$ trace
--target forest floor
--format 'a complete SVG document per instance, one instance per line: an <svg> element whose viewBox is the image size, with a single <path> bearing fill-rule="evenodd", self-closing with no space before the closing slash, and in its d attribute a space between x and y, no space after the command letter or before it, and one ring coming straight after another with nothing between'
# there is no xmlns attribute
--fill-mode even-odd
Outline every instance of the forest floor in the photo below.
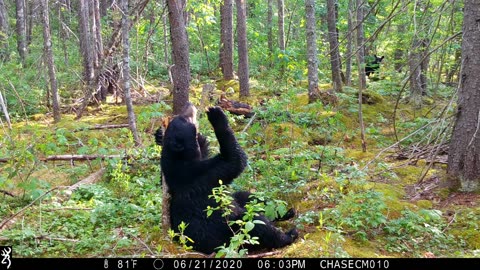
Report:
<svg viewBox="0 0 480 270"><path fill-rule="evenodd" d="M252 81L254 97L242 101L253 105L255 115L251 118L229 115L230 122L240 143L249 156L249 167L232 185L233 189L245 189L274 200L278 210L286 203L298 211L292 220L280 222L279 226L286 229L296 226L300 232L300 238L291 245L267 255L277 257L480 257L480 213L479 194L450 189L445 173L448 150L445 132L449 130L451 117L445 116L442 111L452 112L447 95L439 92L426 99L422 108L415 109L403 99L397 104L397 93L386 82L371 82L365 95L367 103L363 105L367 152L362 151L358 119L357 89L347 87L332 104L314 103L309 105L305 86L299 83L288 89L271 88ZM130 131L126 127L97 129L90 129L98 125L126 124L127 120L125 106L112 104L90 107L83 118L75 120L74 115L64 114L61 123L54 124L50 115L39 114L14 123L11 132L4 127L0 139L0 245L11 245L19 257L145 257L202 256L173 241L170 235L164 233L161 223L162 198L159 159L161 148L154 143L153 134L170 111L167 102L136 104L135 111L143 145L135 148ZM216 89L205 104L200 86L192 92L191 101L198 106L213 105L223 92ZM214 149L218 146L208 120L200 114L200 131L206 135ZM217 83L217 89L238 89L236 83ZM157 89L149 89L151 95L165 96ZM74 184L88 178L88 183L79 187Z"/></svg>

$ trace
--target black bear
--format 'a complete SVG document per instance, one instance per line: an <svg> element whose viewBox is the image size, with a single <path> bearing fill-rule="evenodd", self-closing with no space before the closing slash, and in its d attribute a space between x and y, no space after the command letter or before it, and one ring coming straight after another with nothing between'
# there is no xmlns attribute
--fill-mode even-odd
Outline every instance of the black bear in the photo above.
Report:
<svg viewBox="0 0 480 270"><path fill-rule="evenodd" d="M183 233L193 240L193 249L210 255L218 247L227 243L234 234L220 211L214 211L212 215L207 218L206 210L208 206L214 207L218 206L214 199L209 198L213 188L219 186L219 179L225 184L229 184L242 173L247 163L247 157L234 136L233 131L229 126L227 118L220 107L212 107L206 112L220 146L220 153L208 159L208 143L205 137L198 133L198 127L196 121L196 108L189 103L180 115L175 116L168 126L163 137L160 130L155 135L157 143L163 145L161 156L161 167L171 195L170 208L172 230L178 232L179 225L182 221L189 224ZM279 248L291 244L299 235L295 228L285 233L277 228L264 215L260 215L255 218L262 221L266 224L256 224L250 235L258 237L260 244L246 247L250 250ZM236 220L241 219L245 211L244 207L249 199L250 192L238 192L233 194L234 201L233 212L227 219ZM295 214L291 209L282 219L290 218Z"/></svg>
<svg viewBox="0 0 480 270"><path fill-rule="evenodd" d="M369 74L373 74L379 70L380 66L380 64L384 58L384 56L379 57L376 55L372 55L374 56L367 56L366 58L365 73L368 78L371 75Z"/></svg>

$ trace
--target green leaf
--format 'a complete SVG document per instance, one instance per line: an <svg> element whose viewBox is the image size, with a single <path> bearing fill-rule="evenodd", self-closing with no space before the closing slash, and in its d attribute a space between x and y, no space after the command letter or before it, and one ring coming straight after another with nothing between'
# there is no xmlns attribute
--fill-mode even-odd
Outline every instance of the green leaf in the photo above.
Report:
<svg viewBox="0 0 480 270"><path fill-rule="evenodd" d="M252 230L255 226L254 222L248 221L250 222L246 222L245 227L245 232L248 232Z"/></svg>

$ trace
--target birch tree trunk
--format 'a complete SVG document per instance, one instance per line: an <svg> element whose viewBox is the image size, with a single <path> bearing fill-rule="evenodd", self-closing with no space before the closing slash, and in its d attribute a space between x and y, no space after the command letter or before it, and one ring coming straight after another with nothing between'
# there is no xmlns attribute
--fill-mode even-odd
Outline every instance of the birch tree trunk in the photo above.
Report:
<svg viewBox="0 0 480 270"><path fill-rule="evenodd" d="M12 128L10 119L7 107L6 101L3 96L1 89L0 92L0 106L7 122L8 127L11 131Z"/></svg>

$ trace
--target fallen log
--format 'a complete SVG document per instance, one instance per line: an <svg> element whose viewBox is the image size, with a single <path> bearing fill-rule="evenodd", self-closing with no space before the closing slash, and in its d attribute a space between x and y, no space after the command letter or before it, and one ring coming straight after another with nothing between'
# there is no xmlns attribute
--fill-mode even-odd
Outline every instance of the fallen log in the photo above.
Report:
<svg viewBox="0 0 480 270"><path fill-rule="evenodd" d="M68 154L66 155L55 155L44 157L40 157L37 159L44 162L51 161L89 161L98 159L102 160L118 158L121 159L128 159L135 158L134 156L126 155L76 155ZM10 160L14 160L16 158L0 158L0 163L6 163L10 161ZM153 160L159 159L159 157L157 158L154 157L150 159Z"/></svg>
<svg viewBox="0 0 480 270"><path fill-rule="evenodd" d="M119 158L123 158L121 159L127 158L127 156L117 155L51 155L53 156L42 157L38 159L41 161L86 161L99 159L103 160L108 159Z"/></svg>
<svg viewBox="0 0 480 270"><path fill-rule="evenodd" d="M127 124L106 124L104 125L98 124L92 127L87 127L79 128L72 131L75 132L87 130L95 130L108 129L123 128L127 128L130 126Z"/></svg>
<svg viewBox="0 0 480 270"><path fill-rule="evenodd" d="M98 172L93 173L87 177L80 181L68 187L68 190L73 191L77 189L82 185L87 185L95 183L100 181L102 177L105 172L105 168L103 168L97 171Z"/></svg>
<svg viewBox="0 0 480 270"><path fill-rule="evenodd" d="M217 104L223 109L228 111L233 114L238 115L243 115L244 117L249 118L253 116L254 114L253 109L250 105L236 101L227 99L223 94L219 99Z"/></svg>

